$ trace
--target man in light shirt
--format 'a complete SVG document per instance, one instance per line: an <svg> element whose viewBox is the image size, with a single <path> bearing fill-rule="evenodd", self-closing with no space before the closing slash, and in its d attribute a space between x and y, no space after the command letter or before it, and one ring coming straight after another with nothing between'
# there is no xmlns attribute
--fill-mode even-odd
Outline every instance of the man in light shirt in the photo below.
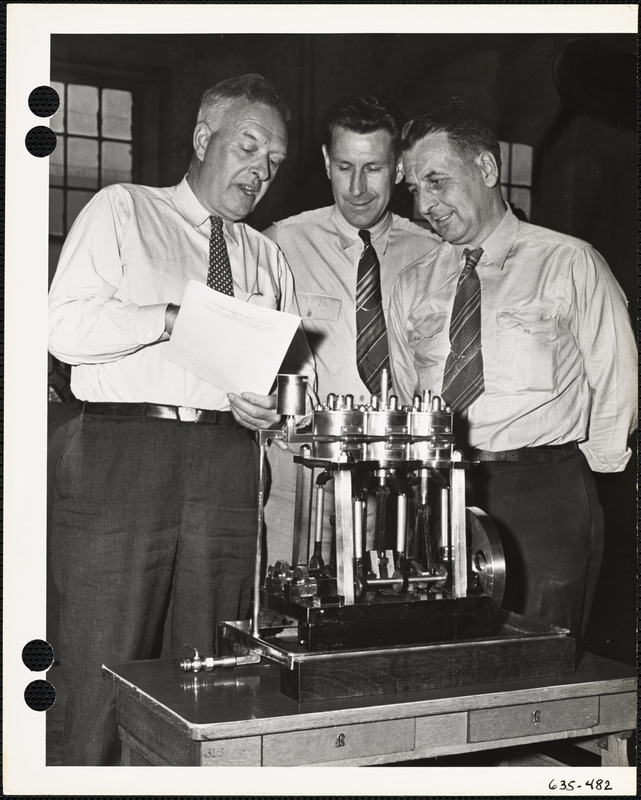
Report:
<svg viewBox="0 0 641 800"><path fill-rule="evenodd" d="M569 629L577 637L585 630L600 565L603 541L603 520L592 473L623 471L630 456L627 439L636 427L636 349L625 298L603 257L584 241L518 220L503 200L500 184L500 152L497 140L485 121L460 100L452 99L407 124L403 132L403 160L406 180L421 213L444 239L443 245L401 273L394 287L390 315L390 351L395 384L404 402L418 390L430 389L444 397L455 413L455 429L471 458L481 463L469 471L471 490L467 504L480 506L495 520L506 552L507 580L504 607ZM476 293L465 292L465 281L476 281ZM478 331L469 333L474 314L478 314ZM468 335L463 347L459 338L464 327Z"/></svg>
<svg viewBox="0 0 641 800"><path fill-rule="evenodd" d="M391 212L389 207L395 185L403 179L400 158L400 127L394 114L376 97L366 94L339 98L324 114L322 152L335 203L331 206L307 211L279 222L266 230L265 234L279 245L292 269L296 293L305 332L316 361L319 399L325 401L329 393L353 394L355 404L367 403L381 385L376 374L368 386L357 364L357 328L356 297L359 262L365 250L364 235L371 244L379 263L383 316L387 318L391 287L398 273L406 266L435 248L440 240L430 231ZM287 452L270 453L272 486L266 512L270 552L279 557L285 557L284 548L293 526L294 468ZM326 525L325 548L327 553L330 532Z"/></svg>
<svg viewBox="0 0 641 800"><path fill-rule="evenodd" d="M257 447L251 432L278 422L274 396L228 394L166 360L165 352L188 280L215 285L221 270L234 298L295 312L292 277L283 255L272 242L242 222L266 193L287 153L287 108L270 83L256 74L222 81L204 93L193 136L194 153L187 175L176 187L164 188L115 184L100 191L78 217L65 243L50 293L49 348L57 358L72 365L71 389L81 402L81 415L72 421L57 472L52 518L54 575L61 595L60 658L69 694L65 732L65 763L76 765L114 764L119 756L113 697L101 675L101 664L158 656L185 657L190 645L209 655L214 650L217 623L247 614L254 565L257 488Z"/></svg>

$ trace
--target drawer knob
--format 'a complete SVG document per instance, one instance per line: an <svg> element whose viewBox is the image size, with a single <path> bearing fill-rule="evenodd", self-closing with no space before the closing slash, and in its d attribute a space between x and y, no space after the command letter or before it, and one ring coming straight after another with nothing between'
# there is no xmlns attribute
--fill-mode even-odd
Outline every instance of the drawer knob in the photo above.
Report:
<svg viewBox="0 0 641 800"><path fill-rule="evenodd" d="M532 723L537 724L535 723L540 723L541 719L541 714L540 710L536 710L532 712Z"/></svg>
<svg viewBox="0 0 641 800"><path fill-rule="evenodd" d="M345 745L345 734L341 733L337 735L336 740L335 746L338 747L344 747Z"/></svg>

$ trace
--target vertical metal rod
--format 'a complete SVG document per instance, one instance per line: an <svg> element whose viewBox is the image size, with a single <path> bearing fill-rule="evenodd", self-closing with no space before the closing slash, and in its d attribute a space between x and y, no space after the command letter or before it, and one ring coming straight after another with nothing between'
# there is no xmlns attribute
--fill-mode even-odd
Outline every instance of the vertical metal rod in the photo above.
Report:
<svg viewBox="0 0 641 800"><path fill-rule="evenodd" d="M256 556L254 576L254 586L252 622L252 634L257 637L259 633L260 582L262 561L262 540L264 517L264 480L266 449L266 443L259 443L259 464L258 487L257 527L256 540Z"/></svg>
<svg viewBox="0 0 641 800"><path fill-rule="evenodd" d="M352 478L350 470L339 470L334 475L335 489L336 515L336 550L337 594L343 596L345 605L354 605L354 534L352 496Z"/></svg>
<svg viewBox="0 0 641 800"><path fill-rule="evenodd" d="M354 554L357 559L362 558L363 550L363 528L364 502L355 498L353 511L354 515Z"/></svg>
<svg viewBox="0 0 641 800"><path fill-rule="evenodd" d="M325 491L324 486L318 485L316 488L316 505L315 528L315 545L322 542L324 518L324 505Z"/></svg>
<svg viewBox="0 0 641 800"><path fill-rule="evenodd" d="M388 393L389 371L384 367L381 371L380 380L380 393L381 405L384 409L387 405Z"/></svg>
<svg viewBox="0 0 641 800"><path fill-rule="evenodd" d="M452 567L450 534L449 527L449 490L446 488L441 488L441 499L440 508L441 516L440 547L444 548L444 551L447 555L448 563L448 567Z"/></svg>
<svg viewBox="0 0 641 800"><path fill-rule="evenodd" d="M407 507L407 496L399 493L397 504L397 537L396 548L399 553L405 554L406 544Z"/></svg>
<svg viewBox="0 0 641 800"><path fill-rule="evenodd" d="M312 518L314 507L314 499L315 473L315 469L311 467L310 474L310 482L307 497L308 506L307 510L306 531L305 530L307 551L301 561L301 563L307 564L310 557L313 552L312 529Z"/></svg>
<svg viewBox="0 0 641 800"><path fill-rule="evenodd" d="M324 509L325 489L323 485L317 485L316 490L316 507L315 528L314 547L308 564L310 569L319 569L324 567L322 552L323 529L324 521Z"/></svg>
<svg viewBox="0 0 641 800"><path fill-rule="evenodd" d="M467 593L467 557L466 534L465 505L465 471L462 469L450 468L450 502L452 545L452 555L454 562L454 570L453 593L455 597L465 597ZM462 453L456 450L452 454L452 461L462 461Z"/></svg>
<svg viewBox="0 0 641 800"><path fill-rule="evenodd" d="M292 566L295 567L302 563L306 563L307 560L305 556L303 562L301 559L301 543L302 533L304 526L304 513L303 509L304 493L304 471L305 467L300 463L295 466L296 473L295 486L295 500L292 539Z"/></svg>
<svg viewBox="0 0 641 800"><path fill-rule="evenodd" d="M379 483L375 493L376 505L375 532L376 548L379 553L385 551L386 537L386 510L387 498L389 494L389 489L386 484L386 471L381 469L375 473Z"/></svg>

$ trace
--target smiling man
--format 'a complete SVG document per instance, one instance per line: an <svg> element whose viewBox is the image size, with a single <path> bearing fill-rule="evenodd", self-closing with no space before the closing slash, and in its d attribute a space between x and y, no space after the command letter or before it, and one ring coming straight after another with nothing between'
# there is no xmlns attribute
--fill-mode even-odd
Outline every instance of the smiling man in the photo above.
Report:
<svg viewBox="0 0 641 800"><path fill-rule="evenodd" d="M407 124L403 132L403 158L406 180L420 211L445 241L437 249L402 272L394 286L390 317L390 350L395 383L403 401L409 401L417 390L430 389L441 395L455 414L455 431L472 459L481 463L470 470L468 504L480 506L495 520L506 552L507 578L504 607L564 627L578 637L585 629L601 562L603 521L592 472L623 471L632 453L626 444L636 425L636 349L625 298L603 257L584 241L518 220L503 200L500 184L500 152L498 142L485 121L463 102L453 98Z"/></svg>
<svg viewBox="0 0 641 800"><path fill-rule="evenodd" d="M50 351L72 367L71 389L81 402L81 415L72 421L58 468L52 513L54 574L61 595L60 658L69 695L65 732L66 765L107 765L118 761L118 743L112 694L101 676L101 665L157 656L187 656L186 644L212 655L218 621L243 618L247 612L254 565L257 488L257 447L250 432L276 423L275 397L228 394L167 361L165 353L187 281L196 280L249 303L259 296L261 305L294 312L292 276L277 245L242 222L268 190L287 152L287 109L271 85L259 75L247 75L218 83L204 94L193 135L194 154L187 174L178 186L163 188L117 184L102 189L81 213L66 239L50 294Z"/></svg>
<svg viewBox="0 0 641 800"><path fill-rule="evenodd" d="M334 199L334 205L305 212L277 223L264 232L283 250L294 275L296 294L306 333L316 359L319 395L323 400L329 392L354 393L356 403L366 402L380 388L380 370L389 361L374 363L369 368L358 363L363 354L358 352L357 287L360 262L366 250L377 275L383 316L386 321L392 283L404 267L432 250L440 241L432 233L388 210L393 191L403 176L400 160L400 129L395 115L376 97L364 94L339 99L327 109L323 121L323 156Z"/></svg>
<svg viewBox="0 0 641 800"><path fill-rule="evenodd" d="M294 274L296 294L305 332L316 361L319 397L324 401L328 393L353 394L356 404L365 403L380 389L381 370L389 367L386 322L392 284L402 268L435 249L440 240L433 233L388 210L394 188L402 179L400 156L400 128L394 114L376 97L366 94L340 98L326 110L323 121L323 156L335 203L331 206L308 211L277 223L264 232L281 247ZM272 494L265 511L270 537L283 528L289 532L293 523L294 474L290 456L277 452L269 455L273 474Z"/></svg>

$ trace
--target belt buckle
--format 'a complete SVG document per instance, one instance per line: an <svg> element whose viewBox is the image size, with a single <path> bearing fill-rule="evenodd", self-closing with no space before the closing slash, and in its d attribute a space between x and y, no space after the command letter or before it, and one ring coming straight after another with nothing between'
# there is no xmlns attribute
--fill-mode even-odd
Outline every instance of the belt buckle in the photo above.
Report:
<svg viewBox="0 0 641 800"><path fill-rule="evenodd" d="M189 407L177 406L177 414L178 418L181 422L185 422L196 423L199 421L199 409Z"/></svg>

